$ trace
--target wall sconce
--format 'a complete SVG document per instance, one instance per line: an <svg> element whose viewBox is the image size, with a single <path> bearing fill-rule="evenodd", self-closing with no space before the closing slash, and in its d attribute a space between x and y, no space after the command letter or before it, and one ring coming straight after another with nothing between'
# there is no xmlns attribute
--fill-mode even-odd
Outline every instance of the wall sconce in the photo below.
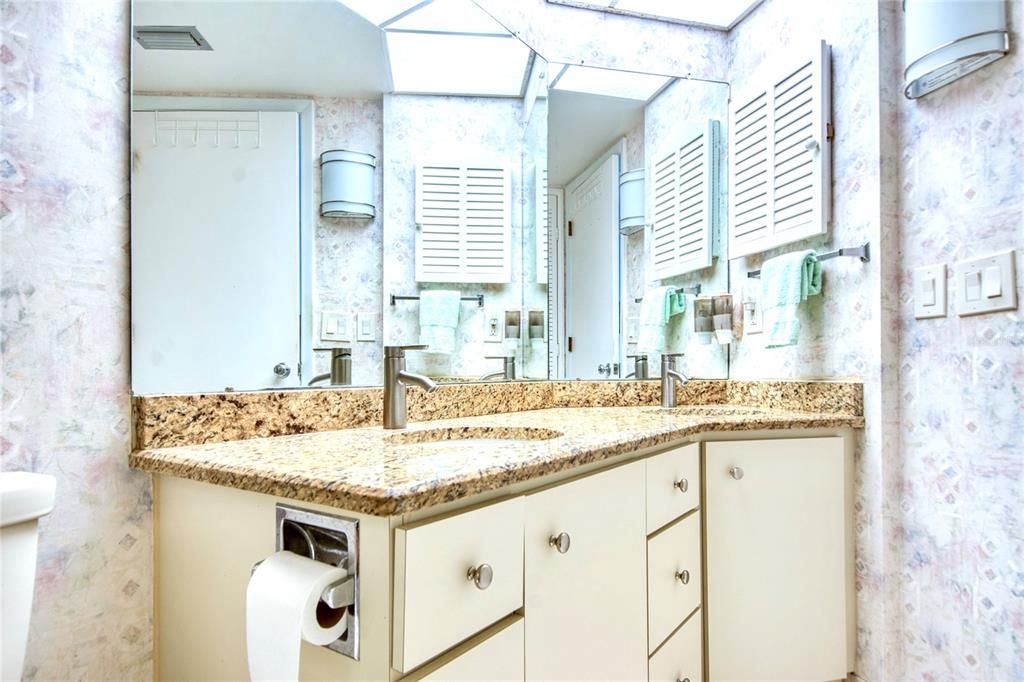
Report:
<svg viewBox="0 0 1024 682"><path fill-rule="evenodd" d="M906 98L915 99L935 90L1006 55L1009 51L1009 34L1007 28L1007 9L1005 0L978 0L971 2L932 2L925 0L906 0L904 4L905 58L904 85Z"/></svg>
<svg viewBox="0 0 1024 682"><path fill-rule="evenodd" d="M374 173L377 159L371 154L339 149L326 151L321 154L321 195L320 214L325 217L362 218L371 219L375 217L374 191Z"/></svg>
<svg viewBox="0 0 1024 682"><path fill-rule="evenodd" d="M620 176L619 219L619 230L621 235L630 235L644 228L645 216L645 172L643 168L623 172Z"/></svg>

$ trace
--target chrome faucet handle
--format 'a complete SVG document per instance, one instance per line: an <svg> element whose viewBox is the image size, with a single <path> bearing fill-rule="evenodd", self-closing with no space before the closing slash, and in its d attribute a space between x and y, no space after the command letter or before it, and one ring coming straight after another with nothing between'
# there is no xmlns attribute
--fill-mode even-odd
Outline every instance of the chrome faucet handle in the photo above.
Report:
<svg viewBox="0 0 1024 682"><path fill-rule="evenodd" d="M672 359L679 357L684 357L686 352L674 352L672 353L662 353L661 355L663 359L667 358Z"/></svg>
<svg viewBox="0 0 1024 682"><path fill-rule="evenodd" d="M498 356L484 356L484 359L502 359L500 360L514 359L514 356L511 356L502 355Z"/></svg>

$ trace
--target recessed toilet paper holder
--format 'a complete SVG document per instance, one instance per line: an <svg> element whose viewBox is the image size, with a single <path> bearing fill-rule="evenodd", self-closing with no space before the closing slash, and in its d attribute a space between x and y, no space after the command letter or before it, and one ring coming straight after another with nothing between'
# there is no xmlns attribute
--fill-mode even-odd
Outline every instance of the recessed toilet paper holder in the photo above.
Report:
<svg viewBox="0 0 1024 682"><path fill-rule="evenodd" d="M347 578L325 587L320 599L333 609L348 608L348 625L344 634L326 647L332 650L359 661L359 621L358 520L303 509L279 503L276 507L276 550L292 552L337 567L344 568L348 573ZM252 567L254 572L261 561Z"/></svg>

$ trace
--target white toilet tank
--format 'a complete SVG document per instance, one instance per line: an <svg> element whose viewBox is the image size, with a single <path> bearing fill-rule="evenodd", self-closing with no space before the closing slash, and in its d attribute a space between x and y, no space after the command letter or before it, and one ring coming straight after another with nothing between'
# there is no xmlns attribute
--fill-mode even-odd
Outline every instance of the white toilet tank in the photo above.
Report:
<svg viewBox="0 0 1024 682"><path fill-rule="evenodd" d="M0 472L0 581L0 629L2 640L0 680L21 680L32 605L37 555L38 519L52 511L55 497L55 478L49 475L25 472Z"/></svg>

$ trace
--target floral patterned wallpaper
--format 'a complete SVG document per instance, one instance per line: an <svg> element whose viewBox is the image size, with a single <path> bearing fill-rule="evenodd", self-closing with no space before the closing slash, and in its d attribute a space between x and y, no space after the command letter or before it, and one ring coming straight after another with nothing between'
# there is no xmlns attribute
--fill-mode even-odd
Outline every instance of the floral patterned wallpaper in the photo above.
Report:
<svg viewBox="0 0 1024 682"><path fill-rule="evenodd" d="M898 303L901 470L887 491L900 498L896 518L900 583L898 610L903 614L900 640L902 664L890 679L975 680L1024 680L1024 309L960 318L952 302L946 318L916 320L913 313L912 269L920 266L947 263L950 302L959 286L951 275L954 262L1015 248L1019 305L1024 267L1024 59L1021 55L1024 4L1016 0L1009 4L1012 54L946 87L914 101L897 98L901 136L899 169L900 277L903 293Z"/></svg>
<svg viewBox="0 0 1024 682"><path fill-rule="evenodd" d="M149 476L127 469L130 444L129 347L128 42L130 18L128 2L45 2L3 1L0 46L2 129L0 148L0 280L2 355L0 466L4 470L32 470L57 476L55 512L42 519L35 598L25 670L27 680L79 679L140 680L152 679L152 617L151 490Z"/></svg>
<svg viewBox="0 0 1024 682"><path fill-rule="evenodd" d="M314 99L315 133L314 207L320 205L319 156L323 151L342 148L376 155L375 190L377 213L373 220L323 217L316 211L316 229L314 241L314 261L313 348L343 345L352 347L352 385L380 385L383 381L382 347L383 323L381 304L383 293L383 264L382 241L384 207L383 198L383 109L381 99L370 100L320 97ZM356 313L368 313L374 316L375 342L352 341L348 344L321 343L319 339L320 319L322 311L340 312L351 316L354 324ZM330 372L330 352L314 352L315 374Z"/></svg>

